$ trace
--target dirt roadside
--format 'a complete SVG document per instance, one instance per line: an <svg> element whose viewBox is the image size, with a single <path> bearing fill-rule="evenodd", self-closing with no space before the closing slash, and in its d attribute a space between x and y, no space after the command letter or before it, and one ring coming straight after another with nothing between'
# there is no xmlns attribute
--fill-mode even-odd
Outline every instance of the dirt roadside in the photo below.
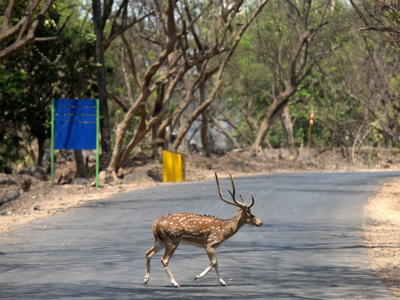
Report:
<svg viewBox="0 0 400 300"><path fill-rule="evenodd" d="M365 208L366 220L363 225L365 243L369 257L372 269L377 277L384 281L389 289L398 297L400 297L400 178L397 178L383 184L377 194L370 199L369 203Z"/></svg>

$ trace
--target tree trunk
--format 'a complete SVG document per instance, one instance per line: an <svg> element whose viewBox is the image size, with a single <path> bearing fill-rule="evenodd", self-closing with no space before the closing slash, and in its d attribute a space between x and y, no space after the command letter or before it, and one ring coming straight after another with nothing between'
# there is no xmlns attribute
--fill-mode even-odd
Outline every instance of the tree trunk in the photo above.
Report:
<svg viewBox="0 0 400 300"><path fill-rule="evenodd" d="M274 100L268 109L266 116L263 120L261 124L256 138L252 146L250 151L258 154L262 154L262 141L264 140L269 129L272 124L285 108L287 105L289 97L297 90L293 88L287 87L290 88L280 96L274 99Z"/></svg>
<svg viewBox="0 0 400 300"><path fill-rule="evenodd" d="M203 157L211 157L209 144L208 131L208 112L206 108L202 113L201 133L202 147L203 147L202 154Z"/></svg>
<svg viewBox="0 0 400 300"><path fill-rule="evenodd" d="M159 139L164 133L165 139L164 148L166 149L171 141L171 134L177 123L179 118L182 118L184 110L193 102L193 94L202 84L205 81L218 71L218 68L214 67L211 70L204 74L200 74L197 79L193 83L188 80L185 80L185 78L182 80L185 86L185 91L186 89L185 95L183 99L178 106L170 116L164 119L159 127L159 131L157 135L158 135ZM169 124L169 127L168 131L165 130ZM191 112L188 113L191 114ZM180 123L183 124L183 122Z"/></svg>
<svg viewBox="0 0 400 300"><path fill-rule="evenodd" d="M191 151L190 147L191 141L199 129L200 129L201 125L199 125L193 132L189 138L187 142L187 153L189 153L190 155Z"/></svg>
<svg viewBox="0 0 400 300"><path fill-rule="evenodd" d="M384 131L383 130L383 135L385 143L385 148L392 148L391 139L389 135ZM393 128L388 127L391 129Z"/></svg>
<svg viewBox="0 0 400 300"><path fill-rule="evenodd" d="M253 140L254 136L254 132L258 132L259 130L259 126L258 126L256 121L250 116L250 110L251 108L246 111L244 108L240 107L239 108L242 112L250 129L250 132Z"/></svg>
<svg viewBox="0 0 400 300"><path fill-rule="evenodd" d="M283 110L280 116L281 122L285 130L286 140L289 150L289 151L291 155L295 155L296 153L294 144L293 129L293 125L291 121L289 108L286 106Z"/></svg>
<svg viewBox="0 0 400 300"><path fill-rule="evenodd" d="M186 124L181 125L180 129L176 138L171 148L172 148L173 151L177 151L178 148L185 136L187 132L190 128L192 124L203 111L208 108L212 101L221 83L221 82L220 78L222 74L222 70L224 69L225 65L222 65L219 73L216 78L212 92L209 95L206 101L204 102L196 109L194 111L187 119L187 120Z"/></svg>
<svg viewBox="0 0 400 300"><path fill-rule="evenodd" d="M349 157L349 152L348 145L346 141L337 131L324 120L322 118L316 117L316 119L320 121L326 125L335 135L344 146L346 150L345 154L342 147L342 150L343 156L348 159Z"/></svg>
<svg viewBox="0 0 400 300"><path fill-rule="evenodd" d="M246 121L249 126L250 131L252 136L254 136L253 132L258 132L259 130L259 126L258 126L256 121L250 116L249 111L244 110L243 108L239 107L246 119ZM267 145L269 149L273 149L273 148L267 136L265 136L264 141ZM248 138L247 139L249 144L252 145L252 144ZM228 122L228 119L227 120Z"/></svg>
<svg viewBox="0 0 400 300"><path fill-rule="evenodd" d="M208 113L206 108L201 114L202 116L201 130L202 150L202 156L205 157L209 157L211 156L210 152L208 134ZM206 100L206 82L204 82L199 89L200 95L200 103L204 103Z"/></svg>
<svg viewBox="0 0 400 300"><path fill-rule="evenodd" d="M39 134L37 138L38 138L38 150L37 165L42 166L43 160L44 150L45 134L43 130L43 133Z"/></svg>
<svg viewBox="0 0 400 300"><path fill-rule="evenodd" d="M240 148L236 140L222 125L215 117L211 116L211 118L214 123L219 129L231 142L235 149L236 147L236 149Z"/></svg>
<svg viewBox="0 0 400 300"><path fill-rule="evenodd" d="M97 66L96 65L97 73L97 80L98 92L100 103L100 122L101 140L101 144L102 154L100 160L100 170L106 169L110 162L111 158L111 145L110 136L109 119L106 87L105 70L104 48L103 39L102 21L101 12L101 7L100 0L92 0L93 14L94 25L94 29L96 36L96 48L95 55Z"/></svg>
<svg viewBox="0 0 400 300"><path fill-rule="evenodd" d="M158 161L160 159L158 151L159 146L163 144L164 140L161 144L161 138L160 140L157 136L158 129L160 124L158 123L152 127L152 140L153 158ZM157 88L157 97L154 106L152 117L156 116L161 110L162 108L163 97L164 91L164 85L162 85Z"/></svg>
<svg viewBox="0 0 400 300"><path fill-rule="evenodd" d="M76 167L76 176L74 177L86 177L86 170L82 153L82 150L74 150L74 154Z"/></svg>
<svg viewBox="0 0 400 300"><path fill-rule="evenodd" d="M242 132L231 118L221 110L217 108L218 112L220 112L224 118L224 120L230 124L240 135L242 137L243 141L251 145L251 142L249 138Z"/></svg>
<svg viewBox="0 0 400 300"><path fill-rule="evenodd" d="M267 139L267 135L264 140L267 145L267 146L269 149L273 149L273 148L268 138Z"/></svg>
<svg viewBox="0 0 400 300"><path fill-rule="evenodd" d="M240 41L243 34L265 5L267 4L268 0L263 0L257 7L254 11L252 15L236 34L234 40L229 49L223 58L218 68L217 75L216 75L213 83L213 87L205 102L203 103L189 116L186 124L182 125L178 133L178 135L171 148L176 151L176 150L184 138L187 132L195 119L210 105L216 94L220 86L221 82L221 77L224 70L231 57Z"/></svg>

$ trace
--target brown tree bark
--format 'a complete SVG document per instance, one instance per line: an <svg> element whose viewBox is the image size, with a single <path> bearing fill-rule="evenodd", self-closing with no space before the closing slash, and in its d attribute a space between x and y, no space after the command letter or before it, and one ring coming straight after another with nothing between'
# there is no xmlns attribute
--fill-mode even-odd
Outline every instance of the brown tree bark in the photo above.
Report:
<svg viewBox="0 0 400 300"><path fill-rule="evenodd" d="M302 14L298 13L293 15L287 14L297 33L297 42L293 45L292 49L287 49L291 55L286 62L282 62L282 48L278 49L278 54L272 53L267 50L263 50L262 53L267 59L273 59L276 78L276 81L273 86L271 95L267 93L273 102L268 108L265 116L261 124L256 138L251 148L251 152L262 154L262 142L265 138L270 126L283 111L288 104L291 96L297 91L303 89L300 85L303 81L310 73L312 69L317 62L325 57L333 50L339 46L337 45L332 47L323 52L318 53L311 59L308 58L309 54L309 45L323 26L327 24L324 19L330 1L325 1L324 5L322 9L322 14L313 21L317 24L315 29L309 31L307 23L312 21L310 15L311 7L311 1L309 1L306 8ZM289 7L294 8L293 3L290 3Z"/></svg>
<svg viewBox="0 0 400 300"><path fill-rule="evenodd" d="M283 110L280 116L281 122L285 130L286 141L288 146L289 151L291 155L296 155L296 151L294 143L293 129L293 125L291 120L289 108L286 106Z"/></svg>
<svg viewBox="0 0 400 300"><path fill-rule="evenodd" d="M344 138L343 137L343 136L338 133L330 124L321 118L317 117L315 118L325 124L336 136L339 140L344 146L346 151L346 158L348 159L350 157L349 153L348 144Z"/></svg>
<svg viewBox="0 0 400 300"><path fill-rule="evenodd" d="M224 112L221 109L217 108L217 111L224 117L224 121L225 121L231 125L239 134L243 140L244 141L248 144L251 145L251 142L249 138L244 134L242 130L240 130L233 120Z"/></svg>
<svg viewBox="0 0 400 300"><path fill-rule="evenodd" d="M135 105L130 109L122 122L117 126L117 135L123 136L123 132L125 133L131 120L138 110L140 109L142 112L141 122L134 136L127 146L124 151L120 152L122 145L122 139L116 138L116 146L113 153L112 159L107 171L113 174L114 180L118 183L118 179L116 173L122 165L133 149L145 136L152 128L154 126L160 122L162 118L168 110L170 98L175 87L187 70L186 69L188 66L180 70L180 71L169 85L164 96L164 101L161 110L146 123L146 114L144 110L144 106L143 95L136 101ZM117 147L118 152L115 151Z"/></svg>
<svg viewBox="0 0 400 300"><path fill-rule="evenodd" d="M388 117L387 113L383 112L381 116L380 116L375 104L371 103L370 103L366 101L371 101L371 99L369 99L365 101L359 97L348 90L344 89L339 89L345 93L354 100L358 102L364 107L368 108L369 112L379 121L382 128L390 137L399 142L400 142L400 134L394 131L383 121L384 117L384 116Z"/></svg>
<svg viewBox="0 0 400 300"><path fill-rule="evenodd" d="M261 147L263 139L264 140L269 129L272 124L281 113L286 106L291 95L295 93L297 89L293 87L286 91L279 97L274 99L273 103L268 108L266 116L263 120L261 124L256 138L251 148L251 151L257 154L263 153Z"/></svg>
<svg viewBox="0 0 400 300"><path fill-rule="evenodd" d="M246 120L247 125L248 124L252 137L253 138L254 138L254 134L258 132L259 128L258 124L257 124L256 120L253 119L250 114L251 112L252 103L252 99L247 99L247 110L246 110L242 107L238 107L241 111Z"/></svg>
<svg viewBox="0 0 400 300"><path fill-rule="evenodd" d="M102 19L101 12L100 0L92 0L93 15L94 25L94 29L96 36L96 46L95 55L97 66L96 65L97 73L97 84L99 97L100 107L100 120L101 142L101 148L100 169L103 170L109 165L111 158L111 147L109 121L109 116L108 107L106 86L105 69L104 50L103 35L103 23Z"/></svg>
<svg viewBox="0 0 400 300"><path fill-rule="evenodd" d="M41 166L43 162L44 149L44 145L46 137L44 130L42 130L44 131L40 133L42 134L38 134L38 150L37 165Z"/></svg>
<svg viewBox="0 0 400 300"><path fill-rule="evenodd" d="M205 157L211 157L209 144L208 129L208 112L206 108L202 113L201 130L202 150L202 156Z"/></svg>
<svg viewBox="0 0 400 300"><path fill-rule="evenodd" d="M205 157L211 157L209 146L208 129L208 116L207 109L206 109L200 114L202 115L201 128L200 132L201 136L202 146L202 156ZM200 94L200 103L202 103L206 101L206 82L205 82L200 86L199 90Z"/></svg>
<svg viewBox="0 0 400 300"><path fill-rule="evenodd" d="M248 27L266 4L267 4L269 0L263 0L254 11L252 15L245 24L241 26L240 30L237 32L231 45L229 49L223 58L218 68L218 71L213 84L213 88L207 98L187 119L187 123L182 126L179 131L177 137L172 146L172 150L176 151L179 146L184 138L187 132L192 124L203 111L210 105L216 94L220 86L221 82L221 77L224 70L233 53L240 41L242 36ZM228 28L226 26L226 31Z"/></svg>
<svg viewBox="0 0 400 300"><path fill-rule="evenodd" d="M117 126L116 137L116 141L111 161L107 169L108 172L112 173L115 181L118 181L116 173L130 153L133 148L151 129L156 124L163 118L168 111L170 98L177 84L190 68L196 65L207 62L212 58L224 52L225 38L229 26L243 1L241 0L235 4L236 10L232 11L231 17L228 24L215 23L221 33L218 37L215 35L211 45L205 51L189 53L186 35L190 33L193 25L212 4L205 5L200 13L196 12L192 21L188 24L183 25L184 30L178 32L176 22L186 22L182 19L182 15L175 10L176 6L176 2L171 0L162 3L162 7L156 7L158 15L157 22L161 22L160 32L163 36L160 38L158 43L162 49L154 63L149 67L143 77L141 88L141 93L132 107L128 110L123 121ZM122 152L122 142L132 118L160 83L167 83L167 90L164 97L162 109L159 114L147 121L140 130L137 130L134 137ZM269 0L263 0L257 7L249 20L241 28L232 40L235 48L245 30ZM208 97L206 103L211 98L210 102L202 106L200 110L196 112L196 118L208 106L216 92L218 87ZM168 65L165 71L155 79L154 76L161 66L171 57L168 61ZM230 48L228 52L228 61L234 50ZM216 16L220 19L220 15L217 10ZM221 71L220 65L218 65L216 70ZM220 81L221 74L219 74L217 82ZM189 127L184 126L184 130L187 131ZM225 61L222 69L224 69L227 61ZM220 86L220 82L216 85Z"/></svg>
<svg viewBox="0 0 400 300"><path fill-rule="evenodd" d="M158 150L159 146L163 145L164 141L161 142L161 140L157 138L157 134L159 125L159 123L157 123L153 126L152 131L152 141L153 157L155 160L159 160L159 155ZM164 94L164 85L162 85L157 88L157 97L154 106L152 114L152 118L161 112Z"/></svg>
<svg viewBox="0 0 400 300"><path fill-rule="evenodd" d="M165 135L165 148L167 148L171 140L171 135L174 128L175 128L179 118L180 118L185 110L192 102L195 98L193 94L194 94L197 89L208 79L218 70L218 66L213 68L205 74L203 71L199 74L196 80L192 83L184 81L186 92L184 98L180 103L178 107L176 108L172 114L163 120L159 128L158 134L158 138L161 138L161 135ZM168 125L170 126L168 131L166 133L165 131ZM205 68L205 64L203 67Z"/></svg>
<svg viewBox="0 0 400 300"><path fill-rule="evenodd" d="M179 60L183 54L182 52L174 51L177 43L179 39L185 32L178 33L175 22L175 12L176 2L169 0L165 10L161 10L157 7L160 18L167 21L163 26L165 35L163 40L162 49L155 61L147 69L143 79L140 82L141 93L135 102L127 112L122 122L117 127L115 141L115 145L110 163L107 169L107 173L112 173L115 181L119 182L116 173L133 148L147 133L151 128L161 120L168 110L169 102L173 90L178 82L191 66L190 62L187 61L180 69L177 66ZM171 80L164 98L164 102L161 110L159 114L148 121L142 129L137 131L134 137L129 143L125 150L121 152L124 137L133 118L151 94L157 87L161 83L166 82ZM152 78L172 53L174 58L168 65L168 71L158 78L154 83ZM200 13L198 16L199 18L209 6L208 4ZM193 22L186 27L189 29L193 26ZM207 59L206 55L198 59ZM133 61L131 61L131 68L134 66ZM182 46L182 50L186 49ZM175 76L172 80L170 78Z"/></svg>
<svg viewBox="0 0 400 300"><path fill-rule="evenodd" d="M253 136L255 131L257 134L259 130L259 126L257 124L256 120L255 120L250 116L250 112L251 106L250 104L247 111L241 107L239 107L245 117L246 121L249 126L252 136ZM267 145L269 149L272 149L272 146L267 136L265 136L264 141ZM250 143L251 145L253 144L251 143Z"/></svg>
<svg viewBox="0 0 400 300"><path fill-rule="evenodd" d="M240 147L236 140L222 125L215 117L211 115L211 118L214 123L219 129L231 142L235 149L236 147L236 149L240 148Z"/></svg>
<svg viewBox="0 0 400 300"><path fill-rule="evenodd" d="M75 176L76 178L81 177L86 177L86 169L82 153L82 150L74 150L74 154L76 169L76 174Z"/></svg>
<svg viewBox="0 0 400 300"><path fill-rule="evenodd" d="M188 137L187 146L187 152L190 154L191 153L190 148L191 141L200 128L201 126L200 124L193 132L189 138Z"/></svg>
<svg viewBox="0 0 400 300"><path fill-rule="evenodd" d="M24 14L18 22L13 27L9 28L11 14L15 1L16 0L10 0L4 13L3 22L0 33L0 44L4 43L8 39L18 34L15 42L1 51L0 52L0 61L5 59L24 48L26 46L35 42L55 41L59 39L58 35L53 37L39 38L35 37L35 32L39 23L43 20L44 16L54 2L56 0L48 0L42 7L35 20L31 24L31 20L37 8L42 0L34 0L28 1L28 4Z"/></svg>

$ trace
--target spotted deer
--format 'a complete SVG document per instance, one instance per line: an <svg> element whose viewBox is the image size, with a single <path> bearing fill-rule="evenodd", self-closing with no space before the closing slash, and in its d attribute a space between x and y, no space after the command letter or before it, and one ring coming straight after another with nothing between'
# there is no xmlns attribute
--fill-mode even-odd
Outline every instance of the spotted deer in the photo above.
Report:
<svg viewBox="0 0 400 300"><path fill-rule="evenodd" d="M251 193L252 202L249 206L240 194L240 197L243 203L238 202L235 197L235 185L231 173L229 173L232 184L232 192L228 190L234 202L225 199L222 194L217 174L215 173L218 190L221 199L227 203L236 206L238 213L233 218L226 220L207 215L202 215L187 213L170 213L154 221L152 228L155 239L155 245L146 252L146 274L144 280L144 285L146 285L150 277L150 261L153 255L165 248L161 261L166 271L168 278L173 286L180 287L174 279L169 267L169 260L180 243L205 248L211 263L203 272L193 278L193 280L202 278L214 267L218 277L219 283L224 286L227 285L220 275L216 258L215 251L222 243L239 231L242 226L246 224L254 226L261 226L264 224L249 210L254 204L254 197Z"/></svg>

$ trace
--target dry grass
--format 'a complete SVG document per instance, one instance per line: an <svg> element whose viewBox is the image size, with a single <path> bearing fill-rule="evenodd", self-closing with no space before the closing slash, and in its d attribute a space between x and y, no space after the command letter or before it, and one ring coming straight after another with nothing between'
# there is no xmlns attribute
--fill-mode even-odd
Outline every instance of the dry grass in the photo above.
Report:
<svg viewBox="0 0 400 300"><path fill-rule="evenodd" d="M373 197L365 208L366 212L367 220L364 224L365 234L365 241L372 268L376 276L385 282L390 290L398 297L400 297L400 177L382 185L380 191Z"/></svg>

